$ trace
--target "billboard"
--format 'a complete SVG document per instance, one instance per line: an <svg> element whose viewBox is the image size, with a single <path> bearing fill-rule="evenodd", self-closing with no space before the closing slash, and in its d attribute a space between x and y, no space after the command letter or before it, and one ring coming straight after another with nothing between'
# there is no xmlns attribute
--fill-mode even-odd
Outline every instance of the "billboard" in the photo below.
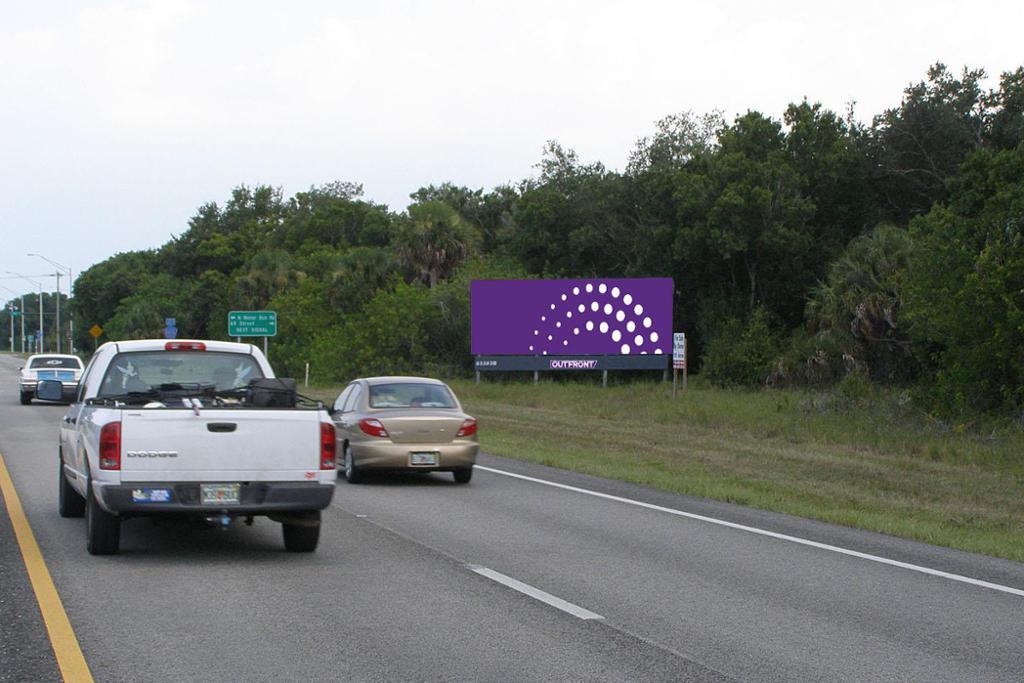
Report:
<svg viewBox="0 0 1024 683"><path fill-rule="evenodd" d="M565 356L655 355L670 354L672 350L672 312L673 282L670 278L615 279L592 278L564 280L476 280L471 283L471 351L476 356L508 355Z"/></svg>

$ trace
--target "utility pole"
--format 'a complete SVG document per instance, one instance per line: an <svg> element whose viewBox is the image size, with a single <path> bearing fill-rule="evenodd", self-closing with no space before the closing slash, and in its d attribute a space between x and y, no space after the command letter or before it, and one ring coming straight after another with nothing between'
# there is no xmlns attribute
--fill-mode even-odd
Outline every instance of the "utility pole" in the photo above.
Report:
<svg viewBox="0 0 1024 683"><path fill-rule="evenodd" d="M57 336L57 353L61 352L60 298L60 279L64 272L67 272L68 279L69 301L72 297L73 274L71 268L65 266L37 253L29 253L28 256L36 256L46 261L59 270L56 274L57 291L56 314ZM69 316L69 332L68 345L70 353L74 353L74 340L73 317Z"/></svg>
<svg viewBox="0 0 1024 683"><path fill-rule="evenodd" d="M43 287L41 283L32 280L25 276L13 271L6 271L10 274L15 275L20 278L25 280L31 284L38 286L39 290L39 313L38 336L39 342L37 352L42 352L44 337L43 304Z"/></svg>
<svg viewBox="0 0 1024 683"><path fill-rule="evenodd" d="M21 323L21 352L24 353L25 347L24 321L25 317L24 295L4 285L0 285L2 287L16 296L19 297L20 303L20 308L18 309L18 317L20 317ZM12 338L12 352L14 352L13 335L14 335L13 324L13 319L11 332Z"/></svg>

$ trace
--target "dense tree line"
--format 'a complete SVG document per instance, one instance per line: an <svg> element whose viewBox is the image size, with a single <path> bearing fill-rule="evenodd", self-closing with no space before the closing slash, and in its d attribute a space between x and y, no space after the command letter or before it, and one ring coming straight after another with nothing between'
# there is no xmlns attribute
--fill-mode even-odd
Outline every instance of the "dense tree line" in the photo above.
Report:
<svg viewBox="0 0 1024 683"><path fill-rule="evenodd" d="M865 124L807 101L792 104L777 118L752 110L728 122L717 114L675 114L657 122L652 134L637 141L623 172L585 161L558 141L546 144L534 177L487 191L447 183L419 189L403 213L363 199L360 185L334 182L287 198L272 187L238 187L226 203L201 206L185 231L154 251L120 253L80 274L73 301L80 347L90 324L101 323L108 338L158 336L165 317L176 317L183 336L225 338L228 309L279 310L280 327L272 355L284 372L297 374L308 361L320 381L373 372L464 373L470 371L468 281L476 277L674 277L676 288L675 328L688 331L701 370L721 384L829 384L854 374L879 382L912 385L929 405L959 412L1018 409L1024 405L1024 69L1003 73L996 88L983 90L984 71L965 69L957 75L939 63L904 91L901 103Z"/></svg>

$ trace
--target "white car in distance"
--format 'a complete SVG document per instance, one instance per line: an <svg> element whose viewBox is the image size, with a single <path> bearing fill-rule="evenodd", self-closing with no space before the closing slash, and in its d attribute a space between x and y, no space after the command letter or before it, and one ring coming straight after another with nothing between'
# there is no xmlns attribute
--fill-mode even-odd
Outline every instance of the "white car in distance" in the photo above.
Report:
<svg viewBox="0 0 1024 683"><path fill-rule="evenodd" d="M42 380L53 380L60 381L62 385L62 400L71 401L77 393L79 383L84 368L82 362L77 356L68 354L37 354L29 357L24 366L20 368L19 387L20 401L22 405L29 405L33 398L37 398L36 389L38 382Z"/></svg>

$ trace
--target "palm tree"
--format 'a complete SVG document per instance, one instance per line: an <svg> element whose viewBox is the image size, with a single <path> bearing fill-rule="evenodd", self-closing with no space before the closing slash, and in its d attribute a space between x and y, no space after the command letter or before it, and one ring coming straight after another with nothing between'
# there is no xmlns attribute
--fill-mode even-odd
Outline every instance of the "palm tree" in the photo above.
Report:
<svg viewBox="0 0 1024 683"><path fill-rule="evenodd" d="M238 285L241 291L248 297L250 304L259 307L263 306L277 293L297 283L305 277L305 273L298 269L295 259L286 251L279 249L269 249L258 252L249 262L247 273L239 278Z"/></svg>
<svg viewBox="0 0 1024 683"><path fill-rule="evenodd" d="M404 267L413 273L415 278L426 281L430 288L434 288L440 280L448 276L480 248L481 237L478 230L462 218L455 209L440 201L428 201L409 206L408 217L401 225L396 235L396 243L399 260Z"/></svg>
<svg viewBox="0 0 1024 683"><path fill-rule="evenodd" d="M866 364L873 379L892 381L905 376L909 370L910 344L908 333L900 319L903 296L902 281L912 249L911 239L906 231L891 225L881 225L872 232L854 239L845 252L831 267L827 279L813 290L805 313L812 332L819 336L831 336L850 359Z"/></svg>

